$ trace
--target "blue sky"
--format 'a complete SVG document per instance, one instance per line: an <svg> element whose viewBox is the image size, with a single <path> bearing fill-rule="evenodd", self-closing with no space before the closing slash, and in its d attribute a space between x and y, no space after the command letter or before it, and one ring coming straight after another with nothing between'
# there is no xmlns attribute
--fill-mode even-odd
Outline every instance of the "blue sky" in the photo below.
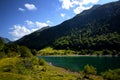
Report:
<svg viewBox="0 0 120 80"><path fill-rule="evenodd" d="M114 1L119 1L117 0L0 0L0 32L0 36L3 37L8 38L13 41L18 39L24 36L25 35L29 34L41 28L49 25L50 26L54 26L59 24L66 20L71 18L75 16L77 14L83 11L83 10L91 8L93 5L98 4L103 4Z"/></svg>

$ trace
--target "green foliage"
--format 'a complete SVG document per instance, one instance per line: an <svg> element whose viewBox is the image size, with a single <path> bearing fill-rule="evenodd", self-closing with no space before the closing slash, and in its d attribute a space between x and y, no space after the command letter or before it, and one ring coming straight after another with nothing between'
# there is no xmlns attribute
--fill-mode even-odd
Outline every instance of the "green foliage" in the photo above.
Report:
<svg viewBox="0 0 120 80"><path fill-rule="evenodd" d="M105 49L110 50L115 50L119 52L120 52L119 48L120 46L120 29L119 24L120 26L120 17L119 6L120 8L119 2L116 2L108 4L98 7L95 9L90 9L81 13L77 15L73 18L53 27L48 28L44 30L39 30L26 36L21 39L16 41L16 43L27 46L30 48L39 50L44 48L48 46L52 46L55 49L68 49L76 51L79 51L87 49L88 51L88 49L96 51L101 51Z"/></svg>
<svg viewBox="0 0 120 80"><path fill-rule="evenodd" d="M1 49L3 50L0 50L0 58L9 57L15 57L16 56L25 57L23 58L28 57L32 57L32 56L37 54L37 51L35 50L31 50L28 48L24 46L20 46L16 44L2 44L5 46Z"/></svg>
<svg viewBox="0 0 120 80"><path fill-rule="evenodd" d="M103 51L94 51L93 54L94 55L100 56L103 55Z"/></svg>
<svg viewBox="0 0 120 80"><path fill-rule="evenodd" d="M110 80L120 80L120 69L116 69L114 70L109 70L105 72L102 73L102 75L105 79Z"/></svg>
<svg viewBox="0 0 120 80"><path fill-rule="evenodd" d="M34 56L37 55L38 52L34 49L32 49L31 52Z"/></svg>
<svg viewBox="0 0 120 80"><path fill-rule="evenodd" d="M52 66L46 65L47 63L42 59L40 59L40 60L34 57L35 58L26 58L16 57L12 57L10 58L6 58L0 59L0 80L10 80L8 79L13 80L57 80L55 79L60 80L64 79L67 80L73 79L71 80L76 80L79 75L80 74L78 74L71 72L64 70L66 69L59 68Z"/></svg>
<svg viewBox="0 0 120 80"><path fill-rule="evenodd" d="M93 66L87 65L84 68L84 73L80 74L64 70L65 69L58 68L47 64L43 59L39 59L34 56L33 56L31 52L34 52L34 50L32 51L26 47L22 46L20 46L13 44L5 44L3 49L4 54L4 58L0 59L0 80L10 80L8 79L15 80L64 80L76 80L83 79L98 80L102 80L104 79L100 76L97 76L96 74L96 70ZM42 51L42 54L49 54L64 55L75 54L76 52L72 50L69 50L69 48L66 50L57 50L50 47L43 49L39 51L41 53ZM106 79L113 80L119 80L120 70L117 69L117 70L106 72L101 75ZM88 49L83 49L77 54L86 54L90 53L90 54L94 52L94 51ZM115 54L118 52L115 50L111 51ZM107 54L110 51L106 49L105 50ZM90 76L84 77L84 74ZM101 52L99 51L95 51L99 53ZM105 51L101 51L102 54ZM3 53L2 54L3 56Z"/></svg>
<svg viewBox="0 0 120 80"><path fill-rule="evenodd" d="M103 55L112 55L112 51L108 50L104 49L106 50L103 50Z"/></svg>
<svg viewBox="0 0 120 80"><path fill-rule="evenodd" d="M1 38L0 40L0 58L4 57L5 56L4 49L4 44Z"/></svg>
<svg viewBox="0 0 120 80"><path fill-rule="evenodd" d="M30 50L28 50L30 49L24 46L21 46L19 50L20 52L20 57L24 57L22 58L28 57L32 57L33 56Z"/></svg>
<svg viewBox="0 0 120 80"><path fill-rule="evenodd" d="M48 63L44 62L46 61L40 58L39 61L39 65L43 66L47 64Z"/></svg>
<svg viewBox="0 0 120 80"><path fill-rule="evenodd" d="M43 55L68 55L75 54L75 51L71 50L61 50L53 49L52 47L48 47L43 49L39 51L38 50L38 54Z"/></svg>
<svg viewBox="0 0 120 80"><path fill-rule="evenodd" d="M0 58L1 58L5 57L5 53L0 51Z"/></svg>
<svg viewBox="0 0 120 80"><path fill-rule="evenodd" d="M39 65L39 59L35 57L25 57L27 58L22 58L22 62L23 62L25 68L29 69L33 69L34 64L35 65Z"/></svg>
<svg viewBox="0 0 120 80"><path fill-rule="evenodd" d="M84 69L84 73L89 74L96 74L97 72L96 73L96 68L90 65L85 65Z"/></svg>
<svg viewBox="0 0 120 80"><path fill-rule="evenodd" d="M4 46L4 44L1 38L0 41L0 51L3 50Z"/></svg>
<svg viewBox="0 0 120 80"><path fill-rule="evenodd" d="M23 73L25 69L23 65L23 62L21 61L22 60L16 57L14 58L4 58L0 60L0 72L8 72L19 73Z"/></svg>
<svg viewBox="0 0 120 80"><path fill-rule="evenodd" d="M3 73L4 72L0 73L0 80L31 80L33 79L29 76L22 75L13 73L7 73L5 72Z"/></svg>
<svg viewBox="0 0 120 80"><path fill-rule="evenodd" d="M93 33L88 33L90 34L85 33L87 32L87 28L85 32L84 29L82 33L80 29L80 31L75 31L77 32L70 34L72 35L62 37L55 40L54 45L55 48L60 49L67 49L69 46L69 49L78 50L85 49L89 49L97 51L98 50L102 50L106 49L111 50L118 50L119 52L118 46L119 48L120 42L120 35L117 33L113 33L115 32L111 33L96 35L94 34L94 37L93 34ZM67 43L62 42L64 41ZM82 35L77 35L80 34ZM69 40L68 38L69 36ZM115 47L112 47L113 46Z"/></svg>
<svg viewBox="0 0 120 80"><path fill-rule="evenodd" d="M2 50L0 52L0 58L9 57L14 57L20 55L19 52L19 46L15 44L4 44L4 46Z"/></svg>

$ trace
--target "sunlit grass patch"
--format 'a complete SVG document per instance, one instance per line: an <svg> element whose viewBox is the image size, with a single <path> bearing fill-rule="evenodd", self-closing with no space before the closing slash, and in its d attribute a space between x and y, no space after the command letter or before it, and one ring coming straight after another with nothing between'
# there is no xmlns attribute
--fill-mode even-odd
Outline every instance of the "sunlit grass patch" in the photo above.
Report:
<svg viewBox="0 0 120 80"><path fill-rule="evenodd" d="M20 75L22 74L17 74L13 73L3 72L4 73L0 73L0 80L33 80L30 76Z"/></svg>

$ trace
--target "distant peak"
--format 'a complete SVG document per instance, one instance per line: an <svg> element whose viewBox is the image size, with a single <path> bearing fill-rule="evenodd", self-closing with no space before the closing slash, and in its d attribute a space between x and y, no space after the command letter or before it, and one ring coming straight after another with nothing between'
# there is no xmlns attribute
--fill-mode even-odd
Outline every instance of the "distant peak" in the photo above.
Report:
<svg viewBox="0 0 120 80"><path fill-rule="evenodd" d="M8 38L0 37L0 40L1 38L4 43L7 43L11 42Z"/></svg>
<svg viewBox="0 0 120 80"><path fill-rule="evenodd" d="M87 10L85 10L76 16L82 15L84 15L88 14L102 5L98 4L96 5L95 5L91 8Z"/></svg>
<svg viewBox="0 0 120 80"><path fill-rule="evenodd" d="M95 9L101 6L100 4L96 4L98 5L94 5L91 9Z"/></svg>
<svg viewBox="0 0 120 80"><path fill-rule="evenodd" d="M50 28L50 26L45 26L47 27L44 27L36 31L38 32L42 31L46 29Z"/></svg>

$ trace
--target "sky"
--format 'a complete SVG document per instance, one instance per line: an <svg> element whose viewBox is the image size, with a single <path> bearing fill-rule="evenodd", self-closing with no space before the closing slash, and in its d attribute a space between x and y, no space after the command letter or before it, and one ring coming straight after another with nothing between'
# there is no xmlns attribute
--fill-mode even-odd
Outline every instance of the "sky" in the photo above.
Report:
<svg viewBox="0 0 120 80"><path fill-rule="evenodd" d="M54 26L59 24L66 20L71 18L80 13L84 10L91 8L93 5L98 4L102 4L100 5L107 3L115 1L119 1L117 0L0 0L0 33L0 37L2 37L10 39L12 41L19 39L22 37L31 33L46 26Z"/></svg>

